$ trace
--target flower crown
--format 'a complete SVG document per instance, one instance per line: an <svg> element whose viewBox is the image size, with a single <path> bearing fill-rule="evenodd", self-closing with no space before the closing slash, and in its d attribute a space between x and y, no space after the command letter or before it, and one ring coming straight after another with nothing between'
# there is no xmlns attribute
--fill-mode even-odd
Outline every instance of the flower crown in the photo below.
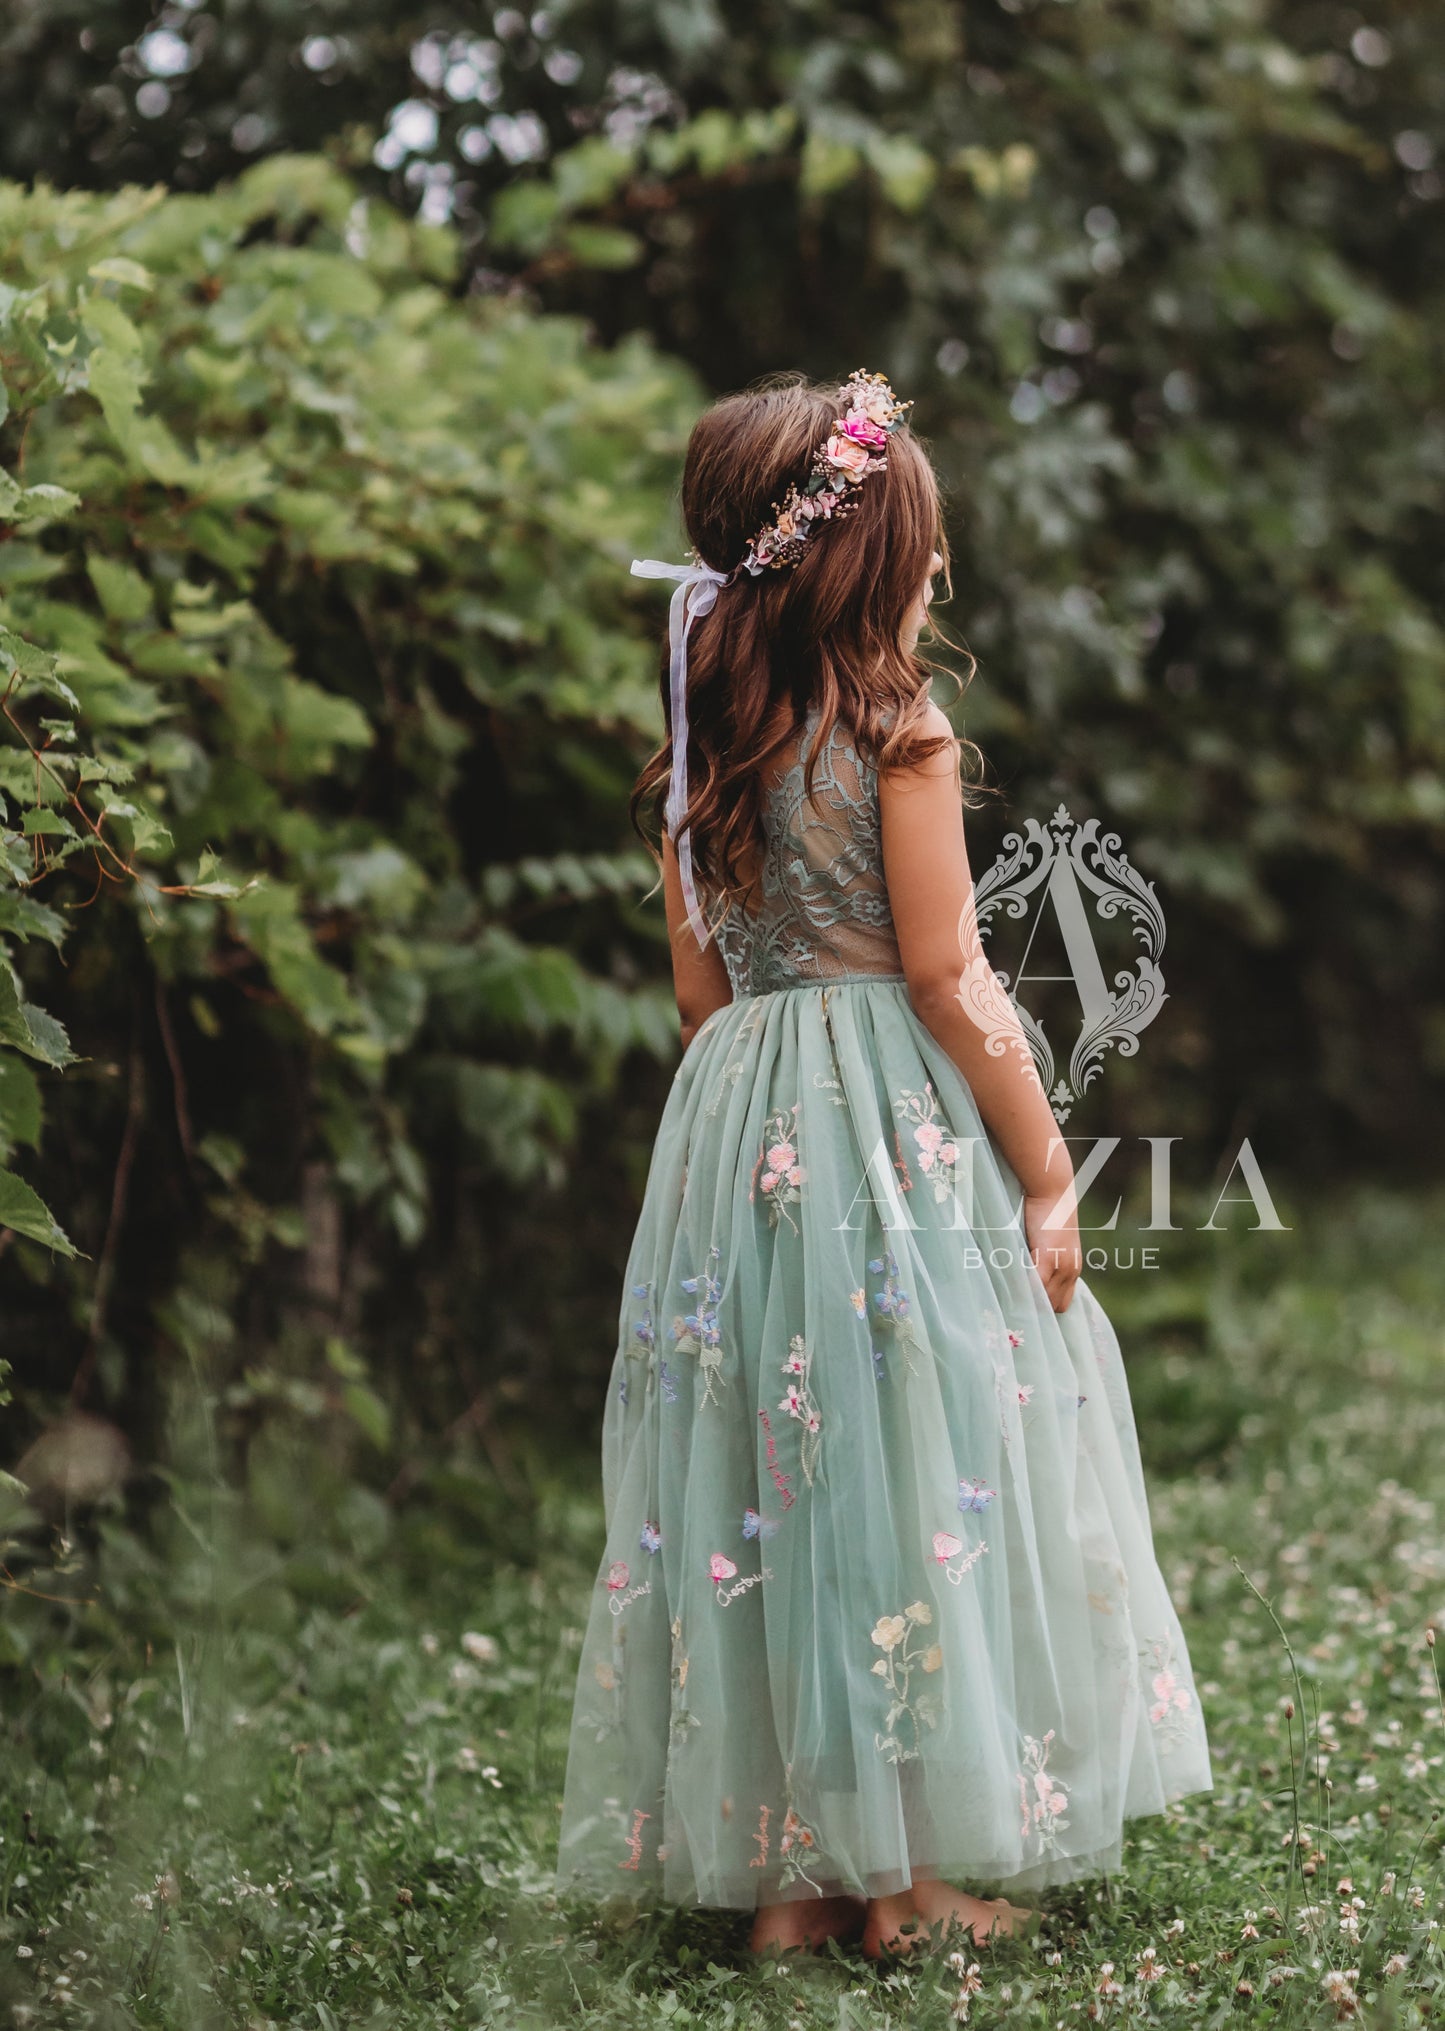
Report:
<svg viewBox="0 0 1445 2031"><path fill-rule="evenodd" d="M904 421L913 402L898 402L886 377L859 369L843 383L844 409L834 422L826 442L815 451L808 477L801 486L791 484L782 503L772 503L776 519L753 537L742 563L754 577L768 569L795 565L803 555L809 535L820 523L844 518L857 507L856 493L868 476L887 469L885 448L888 436Z"/></svg>

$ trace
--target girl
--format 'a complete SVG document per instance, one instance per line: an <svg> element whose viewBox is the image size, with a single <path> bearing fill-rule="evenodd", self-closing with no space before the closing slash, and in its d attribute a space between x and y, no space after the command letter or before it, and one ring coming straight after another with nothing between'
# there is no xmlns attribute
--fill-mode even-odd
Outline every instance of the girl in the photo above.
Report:
<svg viewBox="0 0 1445 2031"><path fill-rule="evenodd" d="M857 1931L875 1956L942 1922L983 1938L1028 1916L1006 1893L1037 1890L1118 1866L1123 1821L1212 1786L1208 1747L1181 1629L1156 1562L1126 1379L1113 1329L1081 1275L1071 1164L1014 1011L979 947L962 821L961 750L915 649L947 551L935 473L885 379L857 372L838 390L791 380L719 401L694 428L681 495L694 566L634 565L635 572L677 579L664 698L670 737L640 776L632 813L669 783L662 863L684 1053L662 1116L627 1271L603 1440L607 1535L580 1660L560 1841L559 1882L755 1911L754 1947L778 1951Z"/></svg>

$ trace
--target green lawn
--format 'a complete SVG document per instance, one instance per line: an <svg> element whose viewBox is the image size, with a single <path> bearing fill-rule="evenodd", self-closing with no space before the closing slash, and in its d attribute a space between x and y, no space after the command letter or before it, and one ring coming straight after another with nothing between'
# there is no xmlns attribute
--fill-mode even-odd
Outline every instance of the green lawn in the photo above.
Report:
<svg viewBox="0 0 1445 2031"><path fill-rule="evenodd" d="M43 1607L24 1601L30 1662L0 1673L0 2006L15 2025L216 2027L737 2026L846 2031L886 2026L1136 2024L1445 2024L1440 1922L1445 1723L1426 1627L1445 1618L1445 1392L1441 1388L1445 1203L1359 1194L1291 1234L1184 1237L1166 1275L1096 1280L1128 1355L1162 1562L1184 1616L1216 1751L1217 1793L1133 1825L1122 1874L1052 1898L1042 1938L977 1951L980 1987L961 2006L959 1976L940 1955L888 1974L842 1955L786 1967L749 1961L739 1915L576 1910L557 1903L548 1886L578 1633L601 1534L592 1458L546 1471L519 1458L515 1488L474 1470L433 1477L398 1518L357 1495L337 1545L276 1549L225 1491L182 1483L166 1569L112 1527L69 1650L34 1638Z"/></svg>

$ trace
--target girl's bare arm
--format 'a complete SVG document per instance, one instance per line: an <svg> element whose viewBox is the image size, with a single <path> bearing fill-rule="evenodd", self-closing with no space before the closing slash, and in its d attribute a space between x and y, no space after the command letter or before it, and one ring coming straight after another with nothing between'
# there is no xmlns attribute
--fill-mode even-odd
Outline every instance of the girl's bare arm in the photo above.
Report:
<svg viewBox="0 0 1445 2031"><path fill-rule="evenodd" d="M1071 1158L1039 1080L1018 1017L982 952L964 835L958 742L942 709L930 704L923 731L949 737L950 746L919 766L882 772L879 787L884 868L902 963L914 1009L966 1079L984 1122L1023 1186L1026 1237L1054 1310L1067 1310L1081 1266ZM1003 1036L1001 1052L987 1047Z"/></svg>
<svg viewBox="0 0 1445 2031"><path fill-rule="evenodd" d="M662 847L664 894L676 999L680 1016L682 1045L685 1052L700 1025L717 1009L730 1003L733 997L725 965L714 940L702 949L686 917L675 845L664 832Z"/></svg>

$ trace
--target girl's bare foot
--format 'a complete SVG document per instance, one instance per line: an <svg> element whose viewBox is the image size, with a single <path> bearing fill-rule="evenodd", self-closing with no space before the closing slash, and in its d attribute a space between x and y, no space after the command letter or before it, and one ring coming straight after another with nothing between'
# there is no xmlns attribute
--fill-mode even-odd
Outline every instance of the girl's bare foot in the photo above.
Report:
<svg viewBox="0 0 1445 2031"><path fill-rule="evenodd" d="M968 1932L975 1943L1021 1931L1035 1915L1028 1908L1015 1906L1003 1898L983 1900L961 1892L941 1880L919 1878L908 1892L870 1902L864 1928L863 1951L870 1958L909 1952L936 1926L958 1925Z"/></svg>
<svg viewBox="0 0 1445 2031"><path fill-rule="evenodd" d="M941 1879L916 1879L913 1889L915 1907L926 1928L953 1921L970 1931L975 1942L984 1943L991 1937L1010 1936L1024 1929L1034 1915L1030 1908L1013 1905L1004 1897L984 1900L959 1891Z"/></svg>
<svg viewBox="0 0 1445 2031"><path fill-rule="evenodd" d="M778 1955L795 1950L816 1950L831 1938L848 1939L861 1929L865 1907L863 1899L846 1896L801 1900L758 1908L749 1943L754 1953Z"/></svg>

